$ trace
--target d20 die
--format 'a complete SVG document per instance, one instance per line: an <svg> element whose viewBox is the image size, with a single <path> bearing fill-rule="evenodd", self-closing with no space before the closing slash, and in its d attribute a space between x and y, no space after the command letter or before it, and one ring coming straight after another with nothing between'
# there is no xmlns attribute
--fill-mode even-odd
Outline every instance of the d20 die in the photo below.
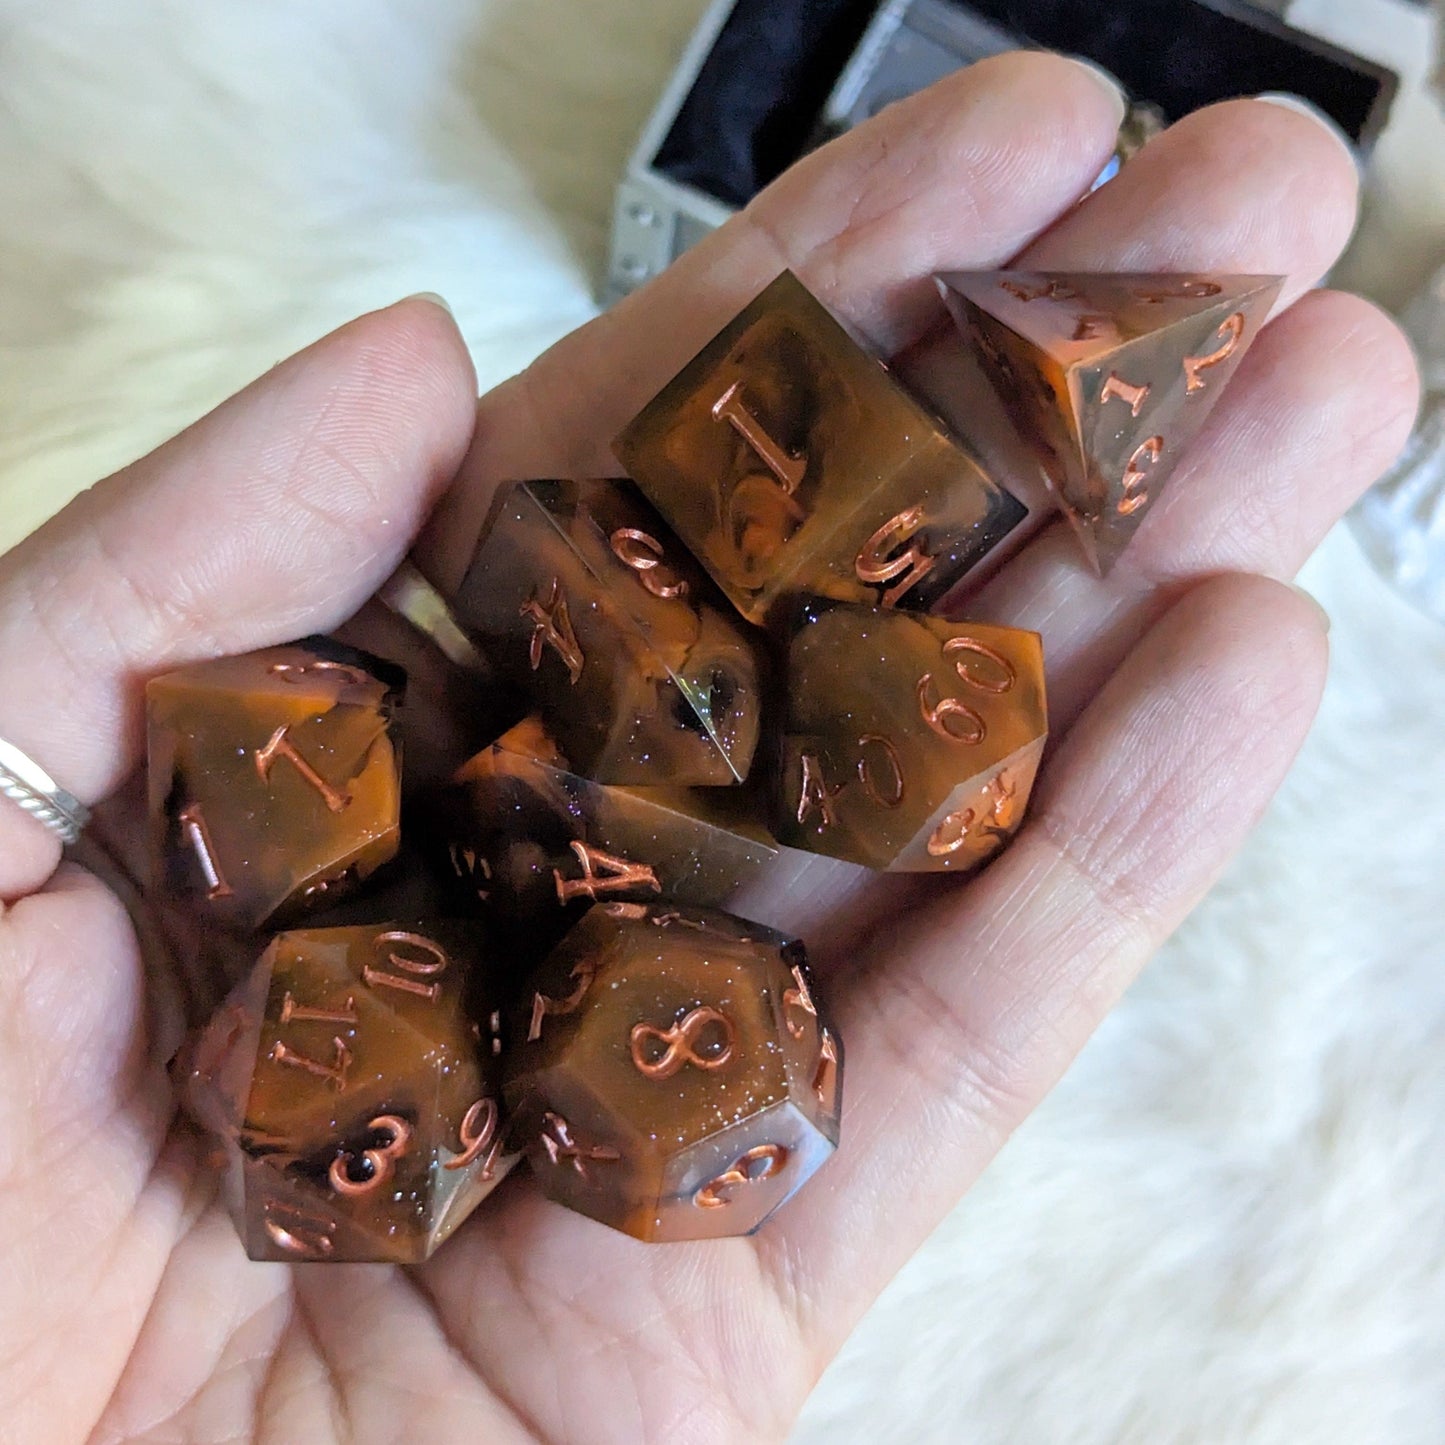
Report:
<svg viewBox="0 0 1445 1445"><path fill-rule="evenodd" d="M497 1077L501 1025L494 970L478 926L424 922L281 933L173 1067L186 1110L218 1136L226 1155L227 1194L251 1258L294 1261L416 1261L426 1258L500 1181L515 1160L503 1152Z"/></svg>
<svg viewBox="0 0 1445 1445"><path fill-rule="evenodd" d="M764 827L765 801L756 789L625 788L593 782L574 773L538 717L519 724L463 765L450 788L430 798L424 835L439 873L449 880L454 907L488 915L529 963L539 960L594 902L670 900L696 906L728 908L751 884L803 865L805 856L779 845Z"/></svg>
<svg viewBox="0 0 1445 1445"><path fill-rule="evenodd" d="M316 638L299 644L194 665L152 680L147 687L149 809L158 885L167 896L195 902L204 914L223 924L249 929L290 918L334 900L389 860L399 847L400 753L394 734L394 713L405 679L398 669L361 653Z"/></svg>
<svg viewBox="0 0 1445 1445"><path fill-rule="evenodd" d="M822 1016L800 943L779 933L718 913L663 904L596 904L547 959L511 1022L504 1095L514 1113L514 1132L549 1198L643 1240L679 1240L751 1233L831 1155L838 1138L842 1058L839 1036Z"/></svg>
<svg viewBox="0 0 1445 1445"><path fill-rule="evenodd" d="M497 499L457 599L457 610L503 675L547 724L577 771L605 783L727 785L746 778L759 736L760 686L754 641L683 547L627 481L536 481L516 484Z"/></svg>
<svg viewBox="0 0 1445 1445"><path fill-rule="evenodd" d="M947 306L964 335L977 350L1021 429L1041 446L1048 474L1091 562L1103 574L1111 568L1163 488L1266 318L1283 282L1270 276L1097 275L1065 273L948 273L938 278Z"/></svg>
<svg viewBox="0 0 1445 1445"><path fill-rule="evenodd" d="M789 649L787 714L781 743L774 831L784 843L890 871L964 871L993 857L1021 822L1048 733L1041 645L1037 634L1009 628L819 602L801 606Z"/></svg>
<svg viewBox="0 0 1445 1445"><path fill-rule="evenodd" d="M762 623L782 596L809 594L876 605L928 609L1028 514L845 330L790 272L784 272L679 373L618 437L614 450L626 468L743 614Z"/></svg>

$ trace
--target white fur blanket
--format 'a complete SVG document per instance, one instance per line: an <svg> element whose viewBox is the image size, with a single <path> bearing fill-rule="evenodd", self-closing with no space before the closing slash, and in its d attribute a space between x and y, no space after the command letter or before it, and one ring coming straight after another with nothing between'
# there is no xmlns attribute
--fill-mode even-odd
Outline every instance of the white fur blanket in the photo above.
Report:
<svg viewBox="0 0 1445 1445"><path fill-rule="evenodd" d="M1410 613L1365 567L1347 534L1337 534L1306 578L1334 613L1334 670L1321 721L1279 804L1221 886L1134 990L1051 1100L869 1317L811 1402L798 1441L1255 1445L1433 1445L1445 1438L1445 630ZM22 533L82 485L171 432L277 358L359 310L426 288L450 297L489 384L590 314L616 174L703 2L699 0L0 0L0 546ZM1311 4L1361 33L1367 0Z"/></svg>

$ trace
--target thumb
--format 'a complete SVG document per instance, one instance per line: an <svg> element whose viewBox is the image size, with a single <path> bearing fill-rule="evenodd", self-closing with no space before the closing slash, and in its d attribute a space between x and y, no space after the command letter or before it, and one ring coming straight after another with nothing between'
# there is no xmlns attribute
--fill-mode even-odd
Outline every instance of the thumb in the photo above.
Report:
<svg viewBox="0 0 1445 1445"><path fill-rule="evenodd" d="M462 338L444 307L418 297L350 323L279 366L160 449L87 492L0 561L0 736L26 752L62 786L88 803L107 795L137 763L143 734L142 687L148 675L202 658L252 649L333 627L352 614L394 569L466 453L475 417L476 380ZM58 841L11 803L0 798L0 901L42 885L58 861Z"/></svg>

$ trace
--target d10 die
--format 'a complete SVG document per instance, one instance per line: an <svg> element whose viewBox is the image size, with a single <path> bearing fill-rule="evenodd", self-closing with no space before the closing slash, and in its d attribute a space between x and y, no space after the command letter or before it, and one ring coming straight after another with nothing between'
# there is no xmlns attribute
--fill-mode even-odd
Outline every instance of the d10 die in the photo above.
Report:
<svg viewBox="0 0 1445 1445"><path fill-rule="evenodd" d="M789 649L787 714L782 742L774 832L785 843L891 871L968 870L1000 850L1022 819L1047 734L1041 643L1035 632L820 602L802 606Z"/></svg>
<svg viewBox="0 0 1445 1445"><path fill-rule="evenodd" d="M1282 282L1277 276L1100 275L1002 272L950 273L938 278L946 303L966 338L975 346L1021 429L1042 447L1047 472L1091 562L1102 574L1111 568L1163 487L1266 318Z"/></svg>
<svg viewBox="0 0 1445 1445"><path fill-rule="evenodd" d="M624 788L592 782L573 773L538 718L517 725L459 769L453 787L431 798L425 835L439 872L450 881L454 907L490 916L528 961L537 962L596 901L652 902L664 897L689 905L726 908L753 883L803 865L805 856L777 844L762 823L765 806L755 789Z"/></svg>
<svg viewBox="0 0 1445 1445"><path fill-rule="evenodd" d="M195 901L206 916L246 929L289 918L333 900L392 858L399 844L400 754L394 735L394 711L405 679L398 670L372 657L320 640L195 665L152 680L147 687L150 818L158 886L171 897Z"/></svg>
<svg viewBox="0 0 1445 1445"><path fill-rule="evenodd" d="M747 776L759 735L760 687L753 641L691 557L630 483L613 481L535 481L512 486L496 503L458 596L457 611L528 707L542 715L576 772L609 783L733 784Z"/></svg>
<svg viewBox="0 0 1445 1445"><path fill-rule="evenodd" d="M742 311L624 430L614 447L623 464L744 615L761 623L781 596L810 594L876 605L927 609L1027 515L1023 505L998 485L788 271Z"/></svg>
<svg viewBox="0 0 1445 1445"><path fill-rule="evenodd" d="M176 1062L184 1106L225 1146L229 1198L249 1255L254 1259L407 1262L425 1259L493 1188L515 1160L503 1154L496 1076L500 1043L493 968L476 924L393 924L282 933Z"/></svg>
<svg viewBox="0 0 1445 1445"><path fill-rule="evenodd" d="M644 1240L679 1240L749 1233L792 1194L833 1151L838 1135L842 1058L838 1036L822 1017L800 944L779 933L718 913L661 904L612 903L595 905L542 966L511 1025L504 1094L514 1114L514 1131L549 1198Z"/></svg>

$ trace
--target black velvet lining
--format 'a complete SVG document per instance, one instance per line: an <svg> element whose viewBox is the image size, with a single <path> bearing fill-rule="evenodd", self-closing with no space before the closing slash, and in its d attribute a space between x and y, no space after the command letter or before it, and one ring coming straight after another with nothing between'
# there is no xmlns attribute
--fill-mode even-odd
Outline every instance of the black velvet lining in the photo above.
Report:
<svg viewBox="0 0 1445 1445"><path fill-rule="evenodd" d="M1136 99L1151 101L1171 120L1216 100L1272 90L1303 95L1336 120L1349 136L1367 148L1384 124L1398 83L1394 73L1290 28L1256 7L1231 0L972 0L966 7L1018 34L1021 44L1075 53L1093 59L1115 74ZM743 204L809 148L823 104L877 8L877 0L738 0L653 161L659 172L734 206Z"/></svg>

